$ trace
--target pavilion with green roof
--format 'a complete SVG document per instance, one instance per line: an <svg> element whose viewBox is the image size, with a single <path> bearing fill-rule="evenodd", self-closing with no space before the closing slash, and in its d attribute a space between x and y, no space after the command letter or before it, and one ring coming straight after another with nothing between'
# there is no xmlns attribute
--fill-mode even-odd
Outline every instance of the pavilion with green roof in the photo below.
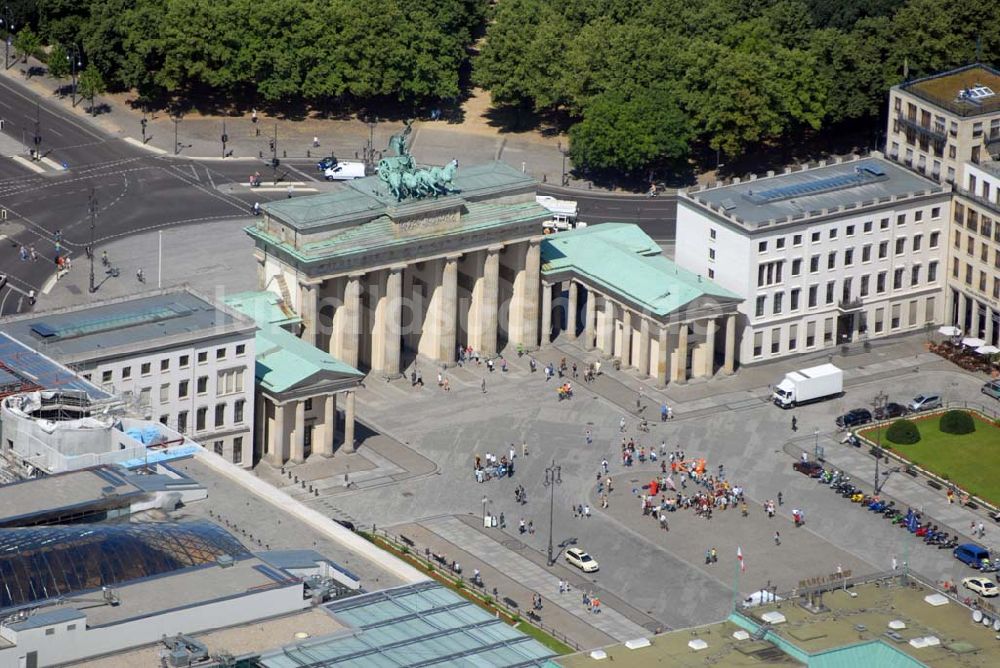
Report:
<svg viewBox="0 0 1000 668"><path fill-rule="evenodd" d="M583 345L655 379L659 385L713 375L719 366L726 375L734 372L740 297L706 278L681 268L664 256L659 245L634 224L609 223L556 233L542 242L542 345L560 331Z"/></svg>
<svg viewBox="0 0 1000 668"><path fill-rule="evenodd" d="M355 391L362 381L365 374L297 336L285 327L298 328L302 320L288 308L281 297L267 291L237 293L225 299L227 305L254 319L258 327L255 337L255 366L257 430L255 441L259 446L261 456L277 467L287 462L300 463L313 453L322 456L333 456L338 430L337 396L343 394L344 406L342 451L353 452L355 427Z"/></svg>

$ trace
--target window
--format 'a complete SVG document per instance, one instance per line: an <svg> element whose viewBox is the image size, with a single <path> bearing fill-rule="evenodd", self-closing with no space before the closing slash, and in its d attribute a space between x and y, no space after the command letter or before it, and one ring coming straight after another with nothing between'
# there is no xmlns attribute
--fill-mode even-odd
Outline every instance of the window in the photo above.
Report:
<svg viewBox="0 0 1000 668"><path fill-rule="evenodd" d="M855 232L855 226L853 225L847 225L845 231L845 235L848 237L853 237Z"/></svg>
<svg viewBox="0 0 1000 668"><path fill-rule="evenodd" d="M889 227L889 218L884 218L880 219L880 230L887 230Z"/></svg>
<svg viewBox="0 0 1000 668"><path fill-rule="evenodd" d="M967 245L966 249L967 255L974 255L975 251L975 239L970 235L967 239Z"/></svg>
<svg viewBox="0 0 1000 668"><path fill-rule="evenodd" d="M816 231L811 233L811 242L815 243L820 241L820 232Z"/></svg>
<svg viewBox="0 0 1000 668"><path fill-rule="evenodd" d="M802 243L802 235L800 234L796 234L794 235L793 236L793 246L800 246Z"/></svg>
<svg viewBox="0 0 1000 668"><path fill-rule="evenodd" d="M810 273L817 273L819 270L819 255L813 255L810 259Z"/></svg>
<svg viewBox="0 0 1000 668"><path fill-rule="evenodd" d="M770 350L771 354L776 354L780 352L781 336L781 328L773 328L771 331L771 341Z"/></svg>
<svg viewBox="0 0 1000 668"><path fill-rule="evenodd" d="M755 317L763 317L765 309L765 304L766 296L762 295L756 296L756 300Z"/></svg>
<svg viewBox="0 0 1000 668"><path fill-rule="evenodd" d="M202 376L197 379L197 385L196 390L198 395L203 395L207 393L208 389L208 376Z"/></svg>
<svg viewBox="0 0 1000 668"><path fill-rule="evenodd" d="M953 144L948 146L949 152L949 158L954 159L957 157L957 149L956 145Z"/></svg>
<svg viewBox="0 0 1000 668"><path fill-rule="evenodd" d="M709 280L710 279L714 279L715 277L715 272L713 268L708 268L707 272Z"/></svg>
<svg viewBox="0 0 1000 668"><path fill-rule="evenodd" d="M224 440L214 440L213 443L213 449L216 455L223 456L224 448Z"/></svg>
<svg viewBox="0 0 1000 668"><path fill-rule="evenodd" d="M966 264L965 267L966 268L965 275L965 282L968 286L972 284L973 269L970 264Z"/></svg>
<svg viewBox="0 0 1000 668"><path fill-rule="evenodd" d="M178 413L177 428L178 432L184 434L187 429L188 411L181 411Z"/></svg>
<svg viewBox="0 0 1000 668"><path fill-rule="evenodd" d="M216 393L221 396L236 393L242 393L244 389L243 380L243 374L244 370L241 368L237 368L218 372Z"/></svg>
<svg viewBox="0 0 1000 668"><path fill-rule="evenodd" d="M976 138L981 137L983 133L983 122L976 122L973 125L972 137Z"/></svg>
<svg viewBox="0 0 1000 668"><path fill-rule="evenodd" d="M242 463L243 459L243 454L242 450L243 444L243 437L234 437L233 442L233 463L238 464Z"/></svg>
<svg viewBox="0 0 1000 668"><path fill-rule="evenodd" d="M196 431L202 431L206 429L207 407L199 407L196 412L196 423L195 427Z"/></svg>
<svg viewBox="0 0 1000 668"><path fill-rule="evenodd" d="M921 210L916 210L914 213L914 223L921 222L923 218L923 211Z"/></svg>
<svg viewBox="0 0 1000 668"><path fill-rule="evenodd" d="M940 233L941 232L935 231L930 233L929 240L929 247L933 249L939 247Z"/></svg>
<svg viewBox="0 0 1000 668"><path fill-rule="evenodd" d="M759 331L754 333L753 346L753 357L760 357L762 354L763 336L763 332Z"/></svg>
<svg viewBox="0 0 1000 668"><path fill-rule="evenodd" d="M235 355L238 356L244 355L246 351L246 347L245 344L238 344L235 348Z"/></svg>
<svg viewBox="0 0 1000 668"><path fill-rule="evenodd" d="M124 366L122 369L122 380L126 380L131 378L131 367L129 366Z"/></svg>
<svg viewBox="0 0 1000 668"><path fill-rule="evenodd" d="M112 370L106 370L102 372L102 383L110 383L112 380Z"/></svg>
<svg viewBox="0 0 1000 668"><path fill-rule="evenodd" d="M226 349L225 347L221 347L216 349L216 358L217 360L221 360L226 358Z"/></svg>
<svg viewBox="0 0 1000 668"><path fill-rule="evenodd" d="M865 297L869 295L870 280L870 276L866 274L860 277L860 296Z"/></svg>
<svg viewBox="0 0 1000 668"><path fill-rule="evenodd" d="M797 258L792 260L791 269L791 276L798 276L801 274L802 260L801 258Z"/></svg>
<svg viewBox="0 0 1000 668"><path fill-rule="evenodd" d="M954 222L960 225L964 224L965 212L964 206L960 203L955 203L954 210Z"/></svg>
<svg viewBox="0 0 1000 668"><path fill-rule="evenodd" d="M785 238L783 237L779 237L781 238L776 239L775 246L776 244L776 249L780 250L785 248Z"/></svg>
<svg viewBox="0 0 1000 668"><path fill-rule="evenodd" d="M916 252L921 250L922 238L922 234L918 234L913 237L913 251Z"/></svg>
<svg viewBox="0 0 1000 668"><path fill-rule="evenodd" d="M829 239L836 239L837 237L837 228L830 228L829 231Z"/></svg>
<svg viewBox="0 0 1000 668"><path fill-rule="evenodd" d="M159 422L164 425L167 425L169 420L169 415L165 414L164 414L159 417Z"/></svg>
<svg viewBox="0 0 1000 668"><path fill-rule="evenodd" d="M831 317L825 319L824 326L824 332L823 337L824 343L831 343L833 339L834 323L834 319Z"/></svg>
<svg viewBox="0 0 1000 668"><path fill-rule="evenodd" d="M836 265L836 252L828 252L828 261L827 263L828 269L834 269Z"/></svg>
<svg viewBox="0 0 1000 668"><path fill-rule="evenodd" d="M903 278L904 268L897 268L894 270L893 281L893 289L896 290L903 288Z"/></svg>
<svg viewBox="0 0 1000 668"><path fill-rule="evenodd" d="M988 262L988 253L989 249L988 244L982 243L980 247L981 248L980 253L980 259L984 262Z"/></svg>
<svg viewBox="0 0 1000 668"><path fill-rule="evenodd" d="M954 167L948 167L946 181L950 183L954 183L956 173Z"/></svg>
<svg viewBox="0 0 1000 668"><path fill-rule="evenodd" d="M931 210L931 219L938 219L940 218L940 214L941 208L939 207L933 207Z"/></svg>
<svg viewBox="0 0 1000 668"><path fill-rule="evenodd" d="M244 399L238 399L234 404L234 424L241 424L244 422L245 404L246 403Z"/></svg>
<svg viewBox="0 0 1000 668"><path fill-rule="evenodd" d="M984 271L979 271L979 289L981 292L985 292L987 283L986 274Z"/></svg>
<svg viewBox="0 0 1000 668"><path fill-rule="evenodd" d="M145 408L150 406L151 396L151 387L140 388L139 397L139 405Z"/></svg>
<svg viewBox="0 0 1000 668"><path fill-rule="evenodd" d="M863 223L863 232L866 233L871 233L872 231L873 226L873 222L871 221L867 221Z"/></svg>
<svg viewBox="0 0 1000 668"><path fill-rule="evenodd" d="M876 283L876 293L881 294L885 292L886 288L886 282L887 272L883 271L878 273Z"/></svg>
<svg viewBox="0 0 1000 668"><path fill-rule="evenodd" d="M898 214L897 217L897 225L904 225L906 221L906 215L904 214Z"/></svg>
<svg viewBox="0 0 1000 668"><path fill-rule="evenodd" d="M992 235L993 229L992 221L989 217L983 216L981 222L980 232L984 237L988 238Z"/></svg>
<svg viewBox="0 0 1000 668"><path fill-rule="evenodd" d="M905 237L898 237L895 242L895 255L902 255L905 251L905 244L906 240Z"/></svg>
<svg viewBox="0 0 1000 668"><path fill-rule="evenodd" d="M160 362L160 371L163 372L168 371L170 367L170 360L168 359L162 359Z"/></svg>
<svg viewBox="0 0 1000 668"><path fill-rule="evenodd" d="M833 303L834 301L835 281L829 281L826 285L826 296L825 303L829 305Z"/></svg>
<svg viewBox="0 0 1000 668"><path fill-rule="evenodd" d="M54 627L50 627L45 629L45 635L47 636L54 635L55 633L55 629Z"/></svg>
<svg viewBox="0 0 1000 668"><path fill-rule="evenodd" d="M717 232L715 228L710 228L710 238L714 240L717 236Z"/></svg>
<svg viewBox="0 0 1000 668"><path fill-rule="evenodd" d="M76 629L78 625L74 624L68 624L66 628L67 631L72 631Z"/></svg>
<svg viewBox="0 0 1000 668"><path fill-rule="evenodd" d="M716 253L715 248L710 248L708 249L709 253L709 259L714 261L716 256Z"/></svg>
<svg viewBox="0 0 1000 668"><path fill-rule="evenodd" d="M776 315L782 313L783 305L783 298L784 294L780 292L774 294L773 301L773 313Z"/></svg>
<svg viewBox="0 0 1000 668"><path fill-rule="evenodd" d="M844 266L848 267L853 265L853 249L846 249L844 252Z"/></svg>
<svg viewBox="0 0 1000 668"><path fill-rule="evenodd" d="M920 281L920 265L914 265L911 269L911 276L910 285L913 286L918 285Z"/></svg>
<svg viewBox="0 0 1000 668"><path fill-rule="evenodd" d="M758 251L759 253L763 253L767 251L767 241L760 241L758 244Z"/></svg>
<svg viewBox="0 0 1000 668"><path fill-rule="evenodd" d="M935 320L935 296L928 296L925 303L925 321L929 323Z"/></svg>
<svg viewBox="0 0 1000 668"><path fill-rule="evenodd" d="M875 332L876 334L884 332L884 308L876 308L875 313Z"/></svg>
<svg viewBox="0 0 1000 668"><path fill-rule="evenodd" d="M799 305L801 289L795 288L790 291L790 311L796 311L799 309Z"/></svg>
<svg viewBox="0 0 1000 668"><path fill-rule="evenodd" d="M792 324L789 328L789 333L788 350L792 351L796 350L797 346L797 324Z"/></svg>
<svg viewBox="0 0 1000 668"><path fill-rule="evenodd" d="M894 330L899 328L900 324L900 320L901 304L893 304L891 307L891 311L890 328Z"/></svg>
<svg viewBox="0 0 1000 668"><path fill-rule="evenodd" d="M811 321L806 324L806 347L809 348L815 346L815 322Z"/></svg>
<svg viewBox="0 0 1000 668"><path fill-rule="evenodd" d="M888 241L882 241L879 243L878 256L879 259L885 259L888 255Z"/></svg>
<svg viewBox="0 0 1000 668"><path fill-rule="evenodd" d="M207 351L201 351L197 353L197 360L198 364L203 364L207 362Z"/></svg>
<svg viewBox="0 0 1000 668"><path fill-rule="evenodd" d="M313 400L310 398L304 401L304 411L308 412L313 410Z"/></svg>
<svg viewBox="0 0 1000 668"><path fill-rule="evenodd" d="M150 375L151 371L151 363L147 362L141 364L141 375L146 376Z"/></svg>
<svg viewBox="0 0 1000 668"><path fill-rule="evenodd" d="M959 249L961 248L961 234L962 233L957 230L955 231L954 244L954 248Z"/></svg>
<svg viewBox="0 0 1000 668"><path fill-rule="evenodd" d="M970 208L967 213L966 227L973 232L978 232L978 212Z"/></svg>
<svg viewBox="0 0 1000 668"><path fill-rule="evenodd" d="M871 262L871 251L872 247L871 244L867 244L862 247L862 263Z"/></svg>
<svg viewBox="0 0 1000 668"><path fill-rule="evenodd" d="M953 277L958 279L960 272L960 262L957 261L956 257L953 261Z"/></svg>
<svg viewBox="0 0 1000 668"><path fill-rule="evenodd" d="M843 280L842 289L842 301L847 302L851 301L851 293L852 279L849 277Z"/></svg>
<svg viewBox="0 0 1000 668"><path fill-rule="evenodd" d="M809 287L808 294L808 307L812 308L817 306L818 296L818 285L813 285Z"/></svg>
<svg viewBox="0 0 1000 668"><path fill-rule="evenodd" d="M214 417L214 423L216 428L219 428L223 426L225 422L225 411L226 405L220 403L215 406Z"/></svg>
<svg viewBox="0 0 1000 668"><path fill-rule="evenodd" d="M178 398L181 399L187 398L189 394L189 382L187 379L178 382Z"/></svg>
<svg viewBox="0 0 1000 668"><path fill-rule="evenodd" d="M170 384L168 383L166 384L161 384L160 389L160 398L159 400L160 404L167 404L170 400Z"/></svg>
<svg viewBox="0 0 1000 668"><path fill-rule="evenodd" d="M178 360L178 368L187 368L189 365L189 355L181 355Z"/></svg>

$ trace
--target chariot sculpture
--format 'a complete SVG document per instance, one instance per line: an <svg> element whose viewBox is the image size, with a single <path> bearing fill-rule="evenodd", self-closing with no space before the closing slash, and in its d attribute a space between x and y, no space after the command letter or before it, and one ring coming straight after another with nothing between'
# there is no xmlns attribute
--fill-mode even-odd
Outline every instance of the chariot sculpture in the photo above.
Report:
<svg viewBox="0 0 1000 668"><path fill-rule="evenodd" d="M409 121L403 133L390 137L387 150L393 154L382 158L377 165L376 171L380 179L385 182L396 201L400 202L407 198L420 199L458 192L452 185L453 179L458 167L458 162L455 158L444 167L417 168L415 163L406 146L406 140L412 129Z"/></svg>

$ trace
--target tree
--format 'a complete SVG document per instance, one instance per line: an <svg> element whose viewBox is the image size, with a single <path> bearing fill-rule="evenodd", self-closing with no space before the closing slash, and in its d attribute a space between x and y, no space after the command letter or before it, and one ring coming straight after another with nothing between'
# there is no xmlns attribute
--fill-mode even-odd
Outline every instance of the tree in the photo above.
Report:
<svg viewBox="0 0 1000 668"><path fill-rule="evenodd" d="M106 84L100 72L90 63L79 76L78 88L81 96L90 100L90 110L92 115L96 115L95 97L106 91Z"/></svg>
<svg viewBox="0 0 1000 668"><path fill-rule="evenodd" d="M570 129L570 155L575 165L590 169L619 171L629 174L637 174L653 167L674 167L686 157L693 132L688 118L679 108L671 92L663 88L643 91L630 99L614 92L600 94L590 101L581 122Z"/></svg>
<svg viewBox="0 0 1000 668"><path fill-rule="evenodd" d="M949 410L942 415L939 422L939 428L941 432L958 435L973 433L975 430L975 422L971 414L966 411L958 410Z"/></svg>
<svg viewBox="0 0 1000 668"><path fill-rule="evenodd" d="M918 429L915 423L908 419L902 418L892 423L886 431L886 439L892 443L903 445L910 445L918 442L921 437Z"/></svg>
<svg viewBox="0 0 1000 668"><path fill-rule="evenodd" d="M14 47L22 59L22 63L27 63L29 57L33 56L40 49L41 45L40 39L36 33L32 31L30 27L24 27L16 33L13 43Z"/></svg>
<svg viewBox="0 0 1000 668"><path fill-rule="evenodd" d="M60 44L56 44L51 49L48 55L48 75L57 80L61 80L70 74L70 68L69 57L65 48Z"/></svg>

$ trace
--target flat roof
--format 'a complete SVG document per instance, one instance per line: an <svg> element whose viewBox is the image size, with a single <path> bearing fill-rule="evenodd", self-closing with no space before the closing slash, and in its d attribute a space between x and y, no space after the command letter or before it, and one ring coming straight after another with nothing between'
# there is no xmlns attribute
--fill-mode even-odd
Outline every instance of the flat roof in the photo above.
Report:
<svg viewBox="0 0 1000 668"><path fill-rule="evenodd" d="M593 284L642 307L650 313L663 317L705 298L712 298L716 301L740 302L740 297L708 279L681 268L663 255L662 248L635 224L606 223L558 233L546 237L541 246L543 276L559 274L568 271Z"/></svg>
<svg viewBox="0 0 1000 668"><path fill-rule="evenodd" d="M796 220L845 207L855 210L890 201L895 197L946 192L944 187L881 157L870 157L795 171L724 186L685 191L684 198L713 209L720 215L726 215L746 227L752 229L783 222L790 217Z"/></svg>
<svg viewBox="0 0 1000 668"><path fill-rule="evenodd" d="M0 322L5 331L0 332L0 396L22 392L41 390L67 390L84 392L94 402L111 400L112 396L59 363L8 334L9 328L7 324Z"/></svg>
<svg viewBox="0 0 1000 668"><path fill-rule="evenodd" d="M126 297L3 319L0 324L8 334L27 345L65 362L74 362L103 358L115 353L139 348L143 350L176 345L210 336L253 331L253 320L227 307L215 304L185 287L136 294Z"/></svg>
<svg viewBox="0 0 1000 668"><path fill-rule="evenodd" d="M144 492L123 476L106 467L85 469L36 478L0 486L0 526L17 526L27 524L47 516L58 517L74 510L109 501L109 494L119 498L140 495Z"/></svg>
<svg viewBox="0 0 1000 668"><path fill-rule="evenodd" d="M280 326L299 323L303 320L285 303L283 298L274 292L265 290L261 291L250 291L226 296L223 301L231 307L256 321L259 325L268 324Z"/></svg>
<svg viewBox="0 0 1000 668"><path fill-rule="evenodd" d="M50 609L36 612L23 620L6 624L7 627L15 631L19 631L48 626L53 624L69 622L85 617L85 613L69 607Z"/></svg>
<svg viewBox="0 0 1000 668"><path fill-rule="evenodd" d="M1000 72L987 64L977 63L899 84L898 88L959 116L975 116L1000 112Z"/></svg>

